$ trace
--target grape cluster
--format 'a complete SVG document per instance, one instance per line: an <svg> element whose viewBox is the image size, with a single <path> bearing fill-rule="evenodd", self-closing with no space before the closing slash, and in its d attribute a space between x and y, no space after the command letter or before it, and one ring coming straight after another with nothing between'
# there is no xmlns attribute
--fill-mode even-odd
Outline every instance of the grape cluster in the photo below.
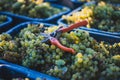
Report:
<svg viewBox="0 0 120 80"><path fill-rule="evenodd" d="M11 39L13 38L8 34L4 34L4 33L0 35L0 59L4 59L9 61L17 63L18 62L20 62L20 55L18 51L19 51L18 45L16 41Z"/></svg>
<svg viewBox="0 0 120 80"><path fill-rule="evenodd" d="M0 0L0 10L3 11L7 11L17 14L28 16L34 18L47 18L55 14L57 14L61 12L64 12L66 9L63 8L63 9L56 8L51 6L51 4L46 2L42 2L42 0L36 0L38 1L34 0L17 0L19 1L15 0L11 0L13 1L7 0Z"/></svg>
<svg viewBox="0 0 120 80"><path fill-rule="evenodd" d="M92 19L93 13L92 9L88 7L83 7L85 8L80 11L72 13L73 14L69 16L63 15L62 18L67 21L68 24L75 23L79 21L85 20L86 19L89 23L87 26L87 27L91 26L89 24L91 23Z"/></svg>
<svg viewBox="0 0 120 80"><path fill-rule="evenodd" d="M59 48L54 45L50 44L50 42L43 43L40 41L45 39L46 38L42 35L39 34L42 33L47 33L52 32L56 29L58 29L58 27L46 27L42 25L35 25L29 24L27 28L22 29L20 33L15 37L14 38L13 43L10 36L6 34L2 34L0 37L1 42L0 43L0 44L3 49L1 52L2 52L3 56L7 50L11 49L11 48L8 47L4 49L2 46L3 46L2 40L3 41L7 41L5 42L8 43L12 45L12 50L9 50L13 53L13 52L17 52L13 54L15 55L12 54L14 57L14 58L19 59L17 56L18 56L19 54L20 56L20 62L21 64L22 65L30 68L59 78L63 80L94 80L98 79L99 80L103 79L112 80L114 79L118 80L120 75L120 63L119 65L120 58L119 51L120 47L120 43L116 43L112 45L104 42L98 43L94 38L90 37L89 33L81 30L77 29L74 30L69 32L63 33L62 34L58 40L59 40L61 44L67 47L73 48L76 52L76 54L73 54L65 52ZM8 55L8 58L12 56L10 55ZM7 45L4 42L5 46ZM16 53L17 55L15 57ZM9 58L8 61L10 61Z"/></svg>
<svg viewBox="0 0 120 80"><path fill-rule="evenodd" d="M102 60L104 60L104 62L102 61L101 65L105 65L103 66L101 66L103 70L100 75L101 77L101 79L115 80L119 80L120 78L119 79L120 73L120 63L119 65L120 61L120 53L119 55L120 47L120 43L115 43L111 45L112 44L107 44L103 42L101 42L100 45L104 47L107 51L109 53L106 54L106 58ZM105 76L107 77L104 77Z"/></svg>
<svg viewBox="0 0 120 80"><path fill-rule="evenodd" d="M5 22L6 20L7 22L7 16L3 15L0 15L0 24Z"/></svg>
<svg viewBox="0 0 120 80"><path fill-rule="evenodd" d="M71 24L77 22L81 20L88 20L89 24L86 26L89 28L94 28L105 31L115 32L119 32L120 30L120 23L119 25L120 21L119 19L120 17L120 7L118 6L103 2L98 2L96 5L94 4L87 6L86 5L82 7L84 8L80 11L72 13L72 15L68 16L63 16L62 18L66 21L67 21L68 24Z"/></svg>
<svg viewBox="0 0 120 80"><path fill-rule="evenodd" d="M119 8L110 4L107 4L103 2L99 3L98 4L94 9L94 16L93 23L90 25L94 27L92 28L95 28L106 31L115 32L119 32L120 28L119 30L119 22L120 22L118 18L120 17L120 15L119 17L120 12Z"/></svg>

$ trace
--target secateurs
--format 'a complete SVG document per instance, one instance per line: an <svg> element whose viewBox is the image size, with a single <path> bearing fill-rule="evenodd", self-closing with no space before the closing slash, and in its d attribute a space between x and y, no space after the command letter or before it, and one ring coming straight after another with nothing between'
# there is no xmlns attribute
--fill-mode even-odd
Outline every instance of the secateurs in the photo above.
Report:
<svg viewBox="0 0 120 80"><path fill-rule="evenodd" d="M62 33L70 31L74 29L74 28L78 28L78 27L87 25L89 23L85 20L83 21L81 21L71 25L68 27L61 27L56 30L50 34L42 33L40 33L41 35L45 37L45 39L40 42L47 42L49 40L51 43L52 44L56 46L62 50L66 52L68 52L74 54L75 54L75 50L71 48L69 48L65 46L62 45L58 40L58 39L61 35Z"/></svg>

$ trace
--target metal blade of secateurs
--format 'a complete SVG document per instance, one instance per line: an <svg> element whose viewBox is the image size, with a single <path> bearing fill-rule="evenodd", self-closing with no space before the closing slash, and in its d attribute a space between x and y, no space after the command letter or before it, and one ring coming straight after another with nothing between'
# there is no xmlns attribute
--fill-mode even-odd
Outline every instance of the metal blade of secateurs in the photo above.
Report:
<svg viewBox="0 0 120 80"><path fill-rule="evenodd" d="M49 34L43 33L41 33L39 34L45 37L49 37Z"/></svg>
<svg viewBox="0 0 120 80"><path fill-rule="evenodd" d="M55 31L51 33L50 36L55 37L56 35L56 31Z"/></svg>
<svg viewBox="0 0 120 80"><path fill-rule="evenodd" d="M62 32L60 31L58 31L55 37L55 38L59 39L62 34Z"/></svg>
<svg viewBox="0 0 120 80"><path fill-rule="evenodd" d="M57 31L57 30L53 32L49 35L56 38L58 39L61 35L63 33L61 31Z"/></svg>
<svg viewBox="0 0 120 80"><path fill-rule="evenodd" d="M45 33L40 33L40 35L44 36L44 40L40 41L43 43L47 42L49 39L50 35Z"/></svg>

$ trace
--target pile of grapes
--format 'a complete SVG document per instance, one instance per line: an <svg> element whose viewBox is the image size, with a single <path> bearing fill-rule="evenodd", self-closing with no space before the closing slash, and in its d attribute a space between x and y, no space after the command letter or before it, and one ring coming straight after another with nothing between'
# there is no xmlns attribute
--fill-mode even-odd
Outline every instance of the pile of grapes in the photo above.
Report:
<svg viewBox="0 0 120 80"><path fill-rule="evenodd" d="M51 6L51 4L46 2L43 2L43 0L0 0L0 10L3 11L7 11L17 14L28 16L34 18L47 18L55 14L57 14L61 12L64 12L66 9L63 8L63 9L56 8Z"/></svg>
<svg viewBox="0 0 120 80"><path fill-rule="evenodd" d="M18 35L12 39L12 37L8 34L1 34L0 37L0 58L9 61L25 66L30 68L59 78L63 80L110 80L119 80L120 78L120 53L119 55L120 49L120 43L116 43L112 45L104 42L97 42L94 38L90 37L89 33L78 29L75 29L74 31L63 33L62 34L58 40L59 40L61 44L67 47L73 48L74 49L76 53L74 54L73 54L66 52L63 51L54 45L50 44L50 42L43 43L40 41L44 40L44 36L40 35L41 32L48 33L50 33L54 31L53 29L58 29L58 27L46 27L43 25L39 25L29 24L26 28L22 29Z"/></svg>
<svg viewBox="0 0 120 80"><path fill-rule="evenodd" d="M3 15L0 15L0 24L5 23L3 22L7 21L7 16Z"/></svg>
<svg viewBox="0 0 120 80"><path fill-rule="evenodd" d="M63 16L62 18L67 21L68 24L71 24L77 22L81 20L87 19L89 22L90 23L86 26L89 28L94 28L105 31L115 32L119 32L120 30L120 19L119 21L120 15L120 6L113 5L108 3L102 2L97 2L99 3L95 5L95 4L90 5L88 6L84 6L82 10L77 12L75 12L70 16Z"/></svg>

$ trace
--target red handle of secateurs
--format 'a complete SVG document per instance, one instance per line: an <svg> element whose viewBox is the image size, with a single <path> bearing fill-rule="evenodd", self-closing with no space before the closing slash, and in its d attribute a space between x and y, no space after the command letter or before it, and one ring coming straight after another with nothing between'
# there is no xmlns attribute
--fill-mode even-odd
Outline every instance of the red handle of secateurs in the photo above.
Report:
<svg viewBox="0 0 120 80"><path fill-rule="evenodd" d="M74 28L78 28L78 27L87 25L88 24L87 20L83 20L83 21L78 22L69 26L69 27L59 29L58 31L67 32L74 29Z"/></svg>
<svg viewBox="0 0 120 80"><path fill-rule="evenodd" d="M62 50L70 53L75 54L75 51L71 48L66 47L60 44L60 43L57 39L52 37L50 40L51 44L55 45L56 46Z"/></svg>

